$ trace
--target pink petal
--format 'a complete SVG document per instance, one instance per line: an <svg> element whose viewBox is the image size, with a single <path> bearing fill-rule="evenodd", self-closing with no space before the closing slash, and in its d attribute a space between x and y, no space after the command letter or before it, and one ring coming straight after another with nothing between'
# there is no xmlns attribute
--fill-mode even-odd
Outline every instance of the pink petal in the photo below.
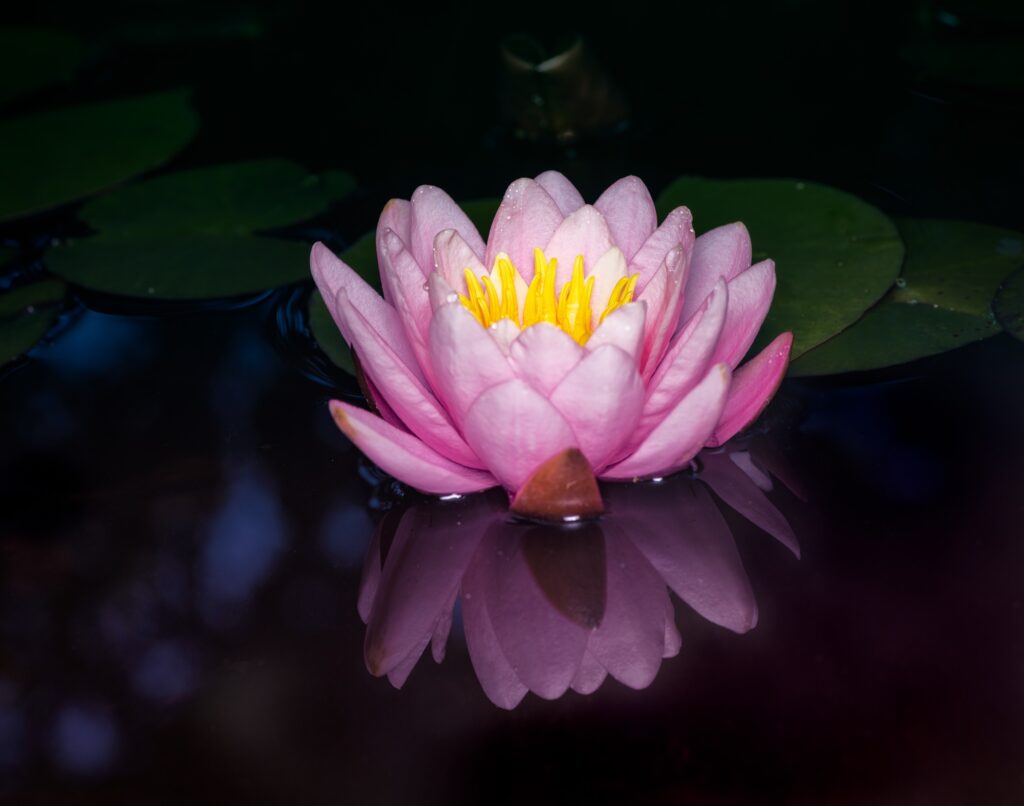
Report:
<svg viewBox="0 0 1024 806"><path fill-rule="evenodd" d="M576 675L571 684L573 690L584 695L589 695L598 689L607 677L607 671L594 656L589 649L585 649Z"/></svg>
<svg viewBox="0 0 1024 806"><path fill-rule="evenodd" d="M310 257L312 274L319 290L335 322L349 343L351 339L345 332L336 308L337 293L344 288L350 299L372 326L400 357L410 371L422 381L423 375L400 319L394 308L385 302L381 296L356 273L321 243L317 241L312 248Z"/></svg>
<svg viewBox="0 0 1024 806"><path fill-rule="evenodd" d="M429 336L429 349L438 389L457 425L476 399L487 389L516 377L509 362L496 343L470 312L459 302L445 304L434 313Z"/></svg>
<svg viewBox="0 0 1024 806"><path fill-rule="evenodd" d="M541 463L569 448L578 447L576 438L571 428L555 407L524 380L517 378L488 389L480 395L470 408L465 417L464 432L466 439L483 462L508 490L514 491L524 484Z"/></svg>
<svg viewBox="0 0 1024 806"><path fill-rule="evenodd" d="M480 461L455 429L443 408L431 392L412 375L391 348L372 328L348 299L343 289L339 294L338 306L340 314L350 333L363 370L407 428L429 447L443 456L469 467L482 468Z"/></svg>
<svg viewBox="0 0 1024 806"><path fill-rule="evenodd" d="M641 294L640 300L646 302L648 314L645 326L645 343L641 363L645 377L650 378L658 366L671 338L675 334L682 303L682 291L688 270L687 253L679 246L668 252L660 269Z"/></svg>
<svg viewBox="0 0 1024 806"><path fill-rule="evenodd" d="M700 477L725 503L778 540L796 556L800 558L800 547L792 528L784 516L771 503L760 488L739 468L731 461L727 453L708 453L702 456L703 467Z"/></svg>
<svg viewBox="0 0 1024 806"><path fill-rule="evenodd" d="M787 368L793 337L791 332L783 332L755 357L734 372L733 380L720 421L716 427L711 443L715 445L722 444L754 422L774 395L780 384Z"/></svg>
<svg viewBox="0 0 1024 806"><path fill-rule="evenodd" d="M464 272L468 267L477 278L488 273L483 264L463 238L455 229L439 231L434 242L434 264L437 270L453 290L462 295L468 294Z"/></svg>
<svg viewBox="0 0 1024 806"><path fill-rule="evenodd" d="M694 236L691 213L687 207L679 207L671 211L660 226L647 239L630 261L629 274L639 273L638 288L642 291L663 263L668 252L679 245L688 253L692 251Z"/></svg>
<svg viewBox="0 0 1024 806"><path fill-rule="evenodd" d="M638 362L642 350L646 309L644 302L632 302L617 308L609 314L588 339L586 347L592 351L603 345L612 344L632 356L634 361Z"/></svg>
<svg viewBox="0 0 1024 806"><path fill-rule="evenodd" d="M585 270L597 265L598 260L613 246L608 226L600 212L590 205L584 205L566 218L559 226L544 249L547 259L558 258L556 288L560 289L562 285L571 278L575 258L579 255L583 255Z"/></svg>
<svg viewBox="0 0 1024 806"><path fill-rule="evenodd" d="M710 436L722 410L729 385L731 374L726 364L716 364L693 390L683 398L651 432L631 455L602 473L601 477L607 479L631 479L666 475L686 465Z"/></svg>
<svg viewBox="0 0 1024 806"><path fill-rule="evenodd" d="M663 655L664 658L675 657L680 652L682 641L681 636L675 623L675 609L670 599L666 606L665 627L665 633Z"/></svg>
<svg viewBox="0 0 1024 806"><path fill-rule="evenodd" d="M586 352L574 339L557 326L545 322L541 322L524 329L510 345L509 360L517 376L527 381L544 396L549 396L554 389L583 358Z"/></svg>
<svg viewBox="0 0 1024 806"><path fill-rule="evenodd" d="M544 188L555 202L563 216L567 216L574 212L584 205L583 198L573 184L562 174L556 171L547 171L536 177L535 181Z"/></svg>
<svg viewBox="0 0 1024 806"><path fill-rule="evenodd" d="M701 235L694 244L682 317L683 322L687 321L721 277L728 282L751 266L751 240L746 228L740 221L713 229Z"/></svg>
<svg viewBox="0 0 1024 806"><path fill-rule="evenodd" d="M377 265L381 274L381 283L385 299L393 303L394 290L390 279L383 270L384 263L383 254L383 242L385 234L390 231L394 233L406 247L410 242L410 234L411 206L407 200L391 199L385 206L378 221L375 238Z"/></svg>
<svg viewBox="0 0 1024 806"><path fill-rule="evenodd" d="M627 264L624 256L620 249L613 247L598 260L597 264L587 270L587 278L594 277L594 285L591 296L591 309L594 313L595 323L606 307L611 294L617 282L622 278L627 276Z"/></svg>
<svg viewBox="0 0 1024 806"><path fill-rule="evenodd" d="M532 179L519 179L509 186L493 220L487 242L484 264L489 269L493 267L497 255L502 252L507 253L527 284L533 278L534 264L534 250L548 243L565 217L547 191Z"/></svg>
<svg viewBox="0 0 1024 806"><path fill-rule="evenodd" d="M390 277L395 295L394 304L402 316L402 320L411 343L425 345L432 313L428 296L424 288L425 279L419 266L395 232L384 232L381 238L381 271ZM417 357L422 358L418 351Z"/></svg>
<svg viewBox="0 0 1024 806"><path fill-rule="evenodd" d="M637 176L627 176L614 183L599 197L594 206L605 218L614 242L623 252L628 260L633 258L638 251L655 230L658 222L654 202L646 186Z"/></svg>
<svg viewBox="0 0 1024 806"><path fill-rule="evenodd" d="M633 357L610 343L591 351L567 374L550 396L551 403L560 411L576 435L579 447L589 462L595 473L599 474L609 460L615 456L632 434L643 405L645 390Z"/></svg>
<svg viewBox="0 0 1024 806"><path fill-rule="evenodd" d="M412 254L425 276L433 269L433 247L435 238L441 231L449 229L457 230L478 258L483 258L485 246L483 241L472 222L446 192L433 186L420 186L413 194L411 201L410 241L408 245Z"/></svg>
<svg viewBox="0 0 1024 806"><path fill-rule="evenodd" d="M776 284L773 260L765 260L747 269L728 283L729 296L725 322L712 358L713 362L725 362L734 370L744 357L757 335L770 307Z"/></svg>
<svg viewBox="0 0 1024 806"><path fill-rule="evenodd" d="M330 404L332 414L340 429L367 457L386 472L413 487L425 492L438 494L471 493L494 486L497 482L490 474L464 467L447 459L425 445L419 438L395 428L369 412L334 399Z"/></svg>

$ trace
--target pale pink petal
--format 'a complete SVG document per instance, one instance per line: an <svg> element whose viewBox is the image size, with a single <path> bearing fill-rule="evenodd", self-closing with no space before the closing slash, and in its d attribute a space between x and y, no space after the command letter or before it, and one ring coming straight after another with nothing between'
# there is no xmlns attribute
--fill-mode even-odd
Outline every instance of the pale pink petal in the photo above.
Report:
<svg viewBox="0 0 1024 806"><path fill-rule="evenodd" d="M510 355L512 345L517 339L522 332L517 324L510 319L506 318L502 318L490 326L487 332L497 345L503 354L507 357Z"/></svg>
<svg viewBox="0 0 1024 806"><path fill-rule="evenodd" d="M682 304L682 292L688 268L687 253L679 246L668 252L662 267L638 298L646 303L648 313L645 325L645 335L641 363L645 378L650 378L658 367L671 338L675 334Z"/></svg>
<svg viewBox="0 0 1024 806"><path fill-rule="evenodd" d="M381 276L381 283L385 299L393 303L394 290L390 279L384 271L383 246L383 240L386 233L394 232L406 248L410 241L411 205L407 200L391 199L385 206L378 221L375 237L377 263Z"/></svg>
<svg viewBox="0 0 1024 806"><path fill-rule="evenodd" d="M692 251L690 270L682 316L682 321L686 322L720 278L728 282L751 266L751 240L746 228L740 221L713 229L697 238Z"/></svg>
<svg viewBox="0 0 1024 806"><path fill-rule="evenodd" d="M755 357L742 366L735 372L723 412L710 443L716 445L722 444L754 422L774 395L780 384L787 368L793 337L791 332L783 332Z"/></svg>
<svg viewBox="0 0 1024 806"><path fill-rule="evenodd" d="M319 290L335 322L349 343L351 339L345 332L337 312L336 303L338 292L343 289L371 325L401 358L411 372L423 380L423 375L397 312L370 286L356 273L321 243L313 244L310 257L312 274Z"/></svg>
<svg viewBox="0 0 1024 806"><path fill-rule="evenodd" d="M425 492L438 494L469 493L495 486L497 482L490 474L462 466L442 456L424 444L418 437L395 428L369 412L334 399L330 405L335 421L348 438L372 461L386 472L413 487Z"/></svg>
<svg viewBox="0 0 1024 806"><path fill-rule="evenodd" d="M693 390L683 398L651 432L630 456L603 472L600 477L608 479L631 479L667 475L688 463L710 436L722 410L730 381L730 371L725 364L716 364Z"/></svg>
<svg viewBox="0 0 1024 806"><path fill-rule="evenodd" d="M774 261L765 260L744 271L728 283L729 296L725 322L712 358L713 362L724 362L734 369L744 357L757 335L770 307L776 284Z"/></svg>
<svg viewBox="0 0 1024 806"><path fill-rule="evenodd" d="M371 380L403 424L429 447L443 456L468 467L482 468L481 463L456 430L441 405L431 392L412 375L391 348L369 325L363 316L348 299L344 288L339 294L338 306L340 314L352 336L353 344L365 375Z"/></svg>
<svg viewBox="0 0 1024 806"><path fill-rule="evenodd" d="M579 446L596 474L617 454L633 432L643 404L645 390L633 357L611 344L606 344L590 352L567 374L550 395L551 403L557 408L576 434Z"/></svg>
<svg viewBox="0 0 1024 806"><path fill-rule="evenodd" d="M535 181L544 188L555 202L563 216L567 216L574 212L584 205L584 199L572 183L562 174L556 171L548 171L536 176Z"/></svg>
<svg viewBox="0 0 1024 806"><path fill-rule="evenodd" d="M482 238L469 218L453 200L441 189L431 186L421 186L414 191L411 201L410 238L409 248L425 277L433 268L433 249L434 241L438 233L444 230L451 229L457 230L478 258L483 259L485 246Z"/></svg>
<svg viewBox="0 0 1024 806"><path fill-rule="evenodd" d="M687 207L678 207L669 213L663 222L650 236L629 262L629 274L637 273L640 275L637 288L642 291L663 263L668 252L680 245L688 254L692 251L694 236L691 213Z"/></svg>
<svg viewBox="0 0 1024 806"><path fill-rule="evenodd" d="M584 653L576 675L571 684L571 688L578 693L584 695L589 695L598 689L607 677L607 671L587 648Z"/></svg>
<svg viewBox="0 0 1024 806"><path fill-rule="evenodd" d="M381 239L382 272L387 273L391 278L395 295L394 304L402 316L402 320L411 343L425 345L432 313L428 296L425 290L425 279L419 266L401 240L394 232L385 232ZM417 357L422 358L418 351Z"/></svg>
<svg viewBox="0 0 1024 806"><path fill-rule="evenodd" d="M778 540L796 556L800 558L800 547L792 528L784 516L771 503L760 488L739 468L731 461L726 453L706 452L701 458L703 466L700 477L725 503Z"/></svg>
<svg viewBox="0 0 1024 806"><path fill-rule="evenodd" d="M559 327L546 322L541 322L524 329L510 346L509 360L517 376L527 381L544 396L549 396L554 389L583 358L587 351Z"/></svg>
<svg viewBox="0 0 1024 806"><path fill-rule="evenodd" d="M595 323L607 306L612 291L619 280L627 276L627 266L625 258L620 249L613 247L600 258L595 266L587 268L587 277L594 277L594 285L591 295L591 309L594 314Z"/></svg>
<svg viewBox="0 0 1024 806"><path fill-rule="evenodd" d="M566 218L559 226L544 249L547 259L556 258L558 262L556 288L558 289L571 278L575 259L579 255L583 256L585 270L597 265L598 260L614 245L607 224L599 211L591 205L585 205Z"/></svg>
<svg viewBox="0 0 1024 806"><path fill-rule="evenodd" d="M492 268L498 253L507 253L516 268L527 283L532 279L534 270L534 250L548 243L565 217L547 191L534 180L524 178L515 181L508 188L493 220L487 242L484 264L488 269Z"/></svg>
<svg viewBox="0 0 1024 806"><path fill-rule="evenodd" d="M614 242L623 252L628 260L632 258L656 229L658 222L654 202L645 184L637 176L627 176L615 182L599 197L594 206L605 218Z"/></svg>
<svg viewBox="0 0 1024 806"><path fill-rule="evenodd" d="M465 296L468 292L464 272L468 267L477 278L488 273L480 259L473 252L462 236L456 230L450 229L438 232L434 242L434 266L454 291Z"/></svg>
<svg viewBox="0 0 1024 806"><path fill-rule="evenodd" d="M368 402L375 408L377 413L388 423L396 427L400 430L407 431L409 430L387 402L381 392L377 389L375 384L363 374L363 378L369 398ZM356 359L358 362L358 355Z"/></svg>
<svg viewBox="0 0 1024 806"><path fill-rule="evenodd" d="M461 303L455 302L441 306L434 314L429 337L429 350L439 392L458 425L471 405L485 390L514 378L515 374L505 355L483 327Z"/></svg>
<svg viewBox="0 0 1024 806"><path fill-rule="evenodd" d="M508 490L515 491L524 484L540 464L569 448L578 447L576 438L568 423L551 403L524 380L517 378L488 389L481 394L467 412L464 425L464 435L482 461Z"/></svg>
<svg viewBox="0 0 1024 806"><path fill-rule="evenodd" d="M643 344L644 327L646 310L644 302L632 302L617 308L608 315L603 322L599 324L587 342L586 347L592 351L603 345L612 344L632 356L635 362L639 361Z"/></svg>
<svg viewBox="0 0 1024 806"><path fill-rule="evenodd" d="M456 292L445 277L438 271L434 271L427 277L427 295L431 308L432 312L436 313L437 310L445 305L455 303L459 301Z"/></svg>

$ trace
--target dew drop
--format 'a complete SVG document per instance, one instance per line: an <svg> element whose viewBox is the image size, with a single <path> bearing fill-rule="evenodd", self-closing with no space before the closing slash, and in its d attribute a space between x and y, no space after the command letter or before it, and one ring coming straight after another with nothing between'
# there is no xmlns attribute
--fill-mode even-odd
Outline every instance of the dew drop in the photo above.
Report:
<svg viewBox="0 0 1024 806"><path fill-rule="evenodd" d="M446 295L445 300L446 303L453 303L458 301L458 295L453 292Z"/></svg>
<svg viewBox="0 0 1024 806"><path fill-rule="evenodd" d="M907 284L905 278L899 276L895 281L896 287L901 288L905 288Z"/></svg>

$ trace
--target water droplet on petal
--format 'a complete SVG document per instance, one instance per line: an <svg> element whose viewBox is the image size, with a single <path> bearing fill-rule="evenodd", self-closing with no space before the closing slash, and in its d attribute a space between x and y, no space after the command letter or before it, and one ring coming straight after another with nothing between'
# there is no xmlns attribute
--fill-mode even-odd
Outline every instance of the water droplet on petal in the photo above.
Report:
<svg viewBox="0 0 1024 806"><path fill-rule="evenodd" d="M458 294L453 292L446 295L445 300L446 303L453 303L458 301Z"/></svg>

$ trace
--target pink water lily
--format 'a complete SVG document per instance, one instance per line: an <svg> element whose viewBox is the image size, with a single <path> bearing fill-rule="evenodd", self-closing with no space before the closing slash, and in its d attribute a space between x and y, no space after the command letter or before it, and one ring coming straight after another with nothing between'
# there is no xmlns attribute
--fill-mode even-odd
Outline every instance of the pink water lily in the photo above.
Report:
<svg viewBox="0 0 1024 806"><path fill-rule="evenodd" d="M677 207L659 224L648 188L636 177L621 178L589 206L563 174L551 172L513 182L505 193L485 242L464 212L443 190L429 186L418 187L409 201L391 200L379 219L376 244L383 298L347 265L318 242L311 252L312 273L337 325L357 355L377 414L340 401L330 402L338 426L374 463L403 482L430 494L468 493L499 485L516 495L547 462L570 454L582 458L589 480L623 480L663 476L686 466L703 446L721 444L753 422L776 390L787 365L793 335L784 332L741 367L769 309L776 285L772 260L751 264L751 240L743 223L728 224L695 237L689 209Z"/></svg>

